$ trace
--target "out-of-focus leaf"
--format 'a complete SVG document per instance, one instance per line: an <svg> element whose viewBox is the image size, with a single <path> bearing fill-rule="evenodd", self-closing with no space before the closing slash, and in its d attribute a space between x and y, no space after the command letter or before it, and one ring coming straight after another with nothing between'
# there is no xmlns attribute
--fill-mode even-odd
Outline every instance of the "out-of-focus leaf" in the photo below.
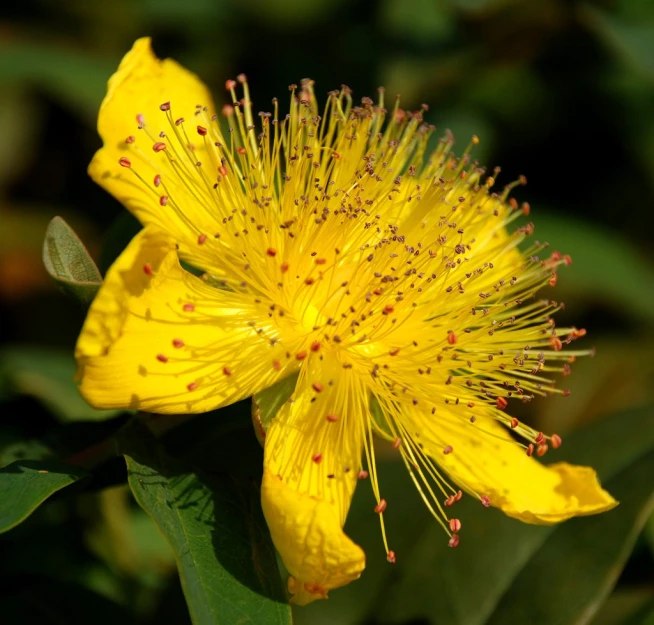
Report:
<svg viewBox="0 0 654 625"><path fill-rule="evenodd" d="M115 63L95 58L90 53L56 46L14 41L8 41L0 46L0 85L25 84L33 84L47 91L84 116L90 123L94 122L102 99L105 93L107 79L115 70Z"/></svg>
<svg viewBox="0 0 654 625"><path fill-rule="evenodd" d="M43 261L46 269L50 275L64 291L76 298L85 306L89 306L101 286L102 278L97 268L80 239L61 217L54 217L50 223L46 231L43 247Z"/></svg>
<svg viewBox="0 0 654 625"><path fill-rule="evenodd" d="M39 400L56 416L63 421L100 420L110 419L123 411L117 410L97 410L89 406L80 395L74 382L75 364L72 354L65 351L53 350L24 346L13 346L0 349L0 384L15 393L29 395Z"/></svg>
<svg viewBox="0 0 654 625"><path fill-rule="evenodd" d="M279 410L292 394L295 388L297 379L297 375L291 375L270 387L256 394L252 398L252 419L256 436L263 447L266 432L271 421L277 414Z"/></svg>
<svg viewBox="0 0 654 625"><path fill-rule="evenodd" d="M454 23L451 3L446 0L385 0L381 6L381 17L387 30L393 33L424 44L434 45L449 35L454 27Z"/></svg>
<svg viewBox="0 0 654 625"><path fill-rule="evenodd" d="M330 595L330 601L318 607L309 606L295 613L296 625L325 625L334 622L344 625L354 625L363 621L372 609L381 623L401 623L425 617L440 625L480 625L487 622L504 595L516 601L516 595L511 589L533 556L544 551L559 532L576 531L576 536L600 521L610 522L621 506L603 515L581 519L555 527L527 525L505 516L496 509L485 509L469 497L464 497L450 512L462 520L461 542L456 549L448 548L446 535L430 516L420 498L413 490L404 466L398 462L380 462L380 489L388 504L385 520L390 547L396 552L397 563L393 568L386 562L373 511L374 501L365 482L359 485L346 525L346 532L366 550L367 568L360 580ZM650 463L654 442L654 408L643 408L608 417L567 437L555 460L566 460L594 466L607 488L632 501L637 500L642 504L646 499L641 488L652 487L651 478L636 486L631 480L636 471L644 470L639 464L646 457ZM556 575L548 574L527 592L525 601L533 602L537 587L551 594ZM622 535L607 535L602 540L613 545L625 549L629 531ZM640 491L631 495L618 489L632 487ZM583 576L588 573L580 563L577 574ZM474 601L470 600L469 588L474 588ZM604 592L611 588L605 578ZM639 515L633 509L632 521ZM504 622L533 622L529 620Z"/></svg>
<svg viewBox="0 0 654 625"><path fill-rule="evenodd" d="M597 34L603 42L607 45L631 68L639 72L642 76L647 77L650 81L654 81L654 34L654 24L640 21L631 23L617 19L612 15L586 4L581 13L587 23Z"/></svg>
<svg viewBox="0 0 654 625"><path fill-rule="evenodd" d="M87 475L85 471L77 467L53 460L39 461L24 460L15 462L0 469L0 532L8 531L23 521L42 503L55 492L79 480Z"/></svg>
<svg viewBox="0 0 654 625"><path fill-rule="evenodd" d="M592 625L642 625L643 616L646 615L654 604L654 588L630 588L628 587L622 590L615 590L592 620Z"/></svg>
<svg viewBox="0 0 654 625"><path fill-rule="evenodd" d="M554 293L557 300L567 293L574 293L577 298L585 297L604 301L623 313L629 312L636 317L651 322L654 318L654 291L651 287L654 282L654 270L637 252L631 244L616 232L610 232L588 222L582 222L567 216L562 216L539 208L533 216L536 239L550 243L551 247L564 253L572 253L573 265L560 271L560 278Z"/></svg>
<svg viewBox="0 0 654 625"><path fill-rule="evenodd" d="M283 624L290 623L290 608L285 602L275 556L260 509L258 490L251 484L248 488L230 475L210 475L168 455L161 442L156 440L142 425L135 424L124 432L120 445L127 462L129 484L138 502L157 524L173 548L192 620L197 625L221 623L258 623ZM229 446L229 437L222 444Z"/></svg>

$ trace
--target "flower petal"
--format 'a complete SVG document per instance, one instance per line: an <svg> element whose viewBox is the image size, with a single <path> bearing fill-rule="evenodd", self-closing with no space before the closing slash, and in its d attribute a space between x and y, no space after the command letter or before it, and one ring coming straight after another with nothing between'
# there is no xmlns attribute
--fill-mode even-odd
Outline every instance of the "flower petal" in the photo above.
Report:
<svg viewBox="0 0 654 625"><path fill-rule="evenodd" d="M362 384L352 375L345 375L341 363L332 354L312 355L306 367L302 370L294 397L284 405L266 433L262 504L274 543L291 575L288 586L295 603L305 604L319 598L325 598L330 589L342 586L358 578L365 567L365 553L341 531L360 471L364 421L366 414L365 394Z"/></svg>
<svg viewBox="0 0 654 625"><path fill-rule="evenodd" d="M174 244L168 236L149 227L138 234L111 268L88 314L76 348L81 393L91 405L100 408L129 408L161 413L204 412L249 396L277 381L297 368L296 360L286 356L291 346L284 341L279 326L267 316L267 303L251 296L219 289L183 270L179 263Z"/></svg>
<svg viewBox="0 0 654 625"><path fill-rule="evenodd" d="M209 118L213 111L211 96L197 76L170 59L160 60L153 53L148 37L136 41L131 51L126 54L117 71L109 80L108 90L99 112L98 129L104 145L95 155L89 167L89 175L131 211L145 225L154 223L179 239L197 237L206 221L207 228L213 224L193 193L202 195L202 201L206 200L206 187L201 178L191 183L196 188L191 191L183 183L180 173L187 177L197 175L187 170L203 159L204 154L189 158L188 142L193 141L190 154L204 153L204 140L195 132L197 105L207 106L207 111L202 116ZM170 120L184 118L194 127L187 136L183 127L177 128ZM167 148L156 153L152 148L158 141ZM131 168L119 165L120 158L128 158ZM154 176L161 175L161 183L155 187ZM166 103L170 103L170 111L159 110ZM176 210L175 201L183 204L183 210ZM167 206L161 206L160 200L164 195ZM189 213L187 204L196 208ZM175 129L183 139L183 144L179 139ZM175 167L171 163L171 156L176 162Z"/></svg>
<svg viewBox="0 0 654 625"><path fill-rule="evenodd" d="M534 524L553 524L573 517L601 513L614 507L618 504L599 484L596 473L593 468L560 463L545 466L533 457L528 457L525 452L510 436L506 429L490 417L481 416L473 423L457 414L439 408L435 415L407 406L403 412L407 432L419 432L424 452L439 464L462 489L480 496L484 495L490 499L491 504L501 509L509 516Z"/></svg>

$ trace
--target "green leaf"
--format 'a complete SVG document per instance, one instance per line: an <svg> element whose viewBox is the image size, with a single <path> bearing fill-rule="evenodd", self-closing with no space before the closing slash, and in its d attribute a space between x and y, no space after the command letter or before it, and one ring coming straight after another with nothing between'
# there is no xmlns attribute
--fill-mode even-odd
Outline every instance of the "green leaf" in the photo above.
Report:
<svg viewBox="0 0 654 625"><path fill-rule="evenodd" d="M129 484L138 502L155 521L173 549L191 617L196 625L247 623L290 624L290 608L286 603L273 549L261 511L258 490L253 482L243 480L228 468L219 474L206 472L166 453L163 442L156 440L141 424L135 423L123 432L119 446L127 461ZM222 446L239 455L239 446L229 435L220 440ZM214 448L214 456L221 455L222 447ZM192 456L197 458L201 456L193 451ZM220 417L212 415L213 423ZM250 432L249 439L256 445Z"/></svg>
<svg viewBox="0 0 654 625"><path fill-rule="evenodd" d="M102 278L97 268L80 239L61 217L56 217L51 220L46 231L43 247L43 261L46 269L50 275L64 291L76 298L85 306L89 306L101 286Z"/></svg>
<svg viewBox="0 0 654 625"><path fill-rule="evenodd" d="M284 379L270 387L252 396L252 420L257 438L263 447L266 432L271 421L277 414L279 410L294 392L298 376L295 374Z"/></svg>
<svg viewBox="0 0 654 625"><path fill-rule="evenodd" d="M560 271L557 286L553 292L558 300L565 294L603 300L620 311L629 311L641 319L651 322L654 318L654 289L646 287L654 282L654 271L646 260L635 251L633 245L615 231L609 231L590 223L576 220L568 215L560 216L553 212L538 209L532 213L535 226L535 235L539 240L549 242L551 247L565 253L572 253L573 265Z"/></svg>
<svg viewBox="0 0 654 625"><path fill-rule="evenodd" d="M53 460L42 461L22 460L11 463L0 470L0 532L6 532L26 519L42 503L54 493L71 484L87 476L86 472L77 467Z"/></svg>
<svg viewBox="0 0 654 625"><path fill-rule="evenodd" d="M66 422L88 420L98 421L111 418L124 411L118 410L98 410L89 406L80 395L74 381L75 369L75 360L70 352L24 346L13 346L0 349L0 385L15 393L32 396L39 400L59 419Z"/></svg>

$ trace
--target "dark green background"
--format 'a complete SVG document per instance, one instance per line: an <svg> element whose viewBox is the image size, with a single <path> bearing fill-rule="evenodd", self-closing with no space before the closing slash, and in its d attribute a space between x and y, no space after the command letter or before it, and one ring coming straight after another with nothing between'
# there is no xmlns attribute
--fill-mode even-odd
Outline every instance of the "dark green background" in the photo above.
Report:
<svg viewBox="0 0 654 625"><path fill-rule="evenodd" d="M384 468L389 484L405 502L406 512L390 522L399 565L389 573L374 516L367 514L371 495L359 492L350 531L366 546L370 559L365 578L321 605L298 611L297 623L593 623L597 625L644 624L654 608L654 520L645 521L652 506L652 445L641 447L652 431L654 367L654 274L651 245L654 208L654 3L649 0L577 2L558 0L127 0L102 2L41 0L17 4L0 15L0 395L0 465L22 456L37 458L47 449L63 458L113 433L122 420L88 424L99 416L81 403L72 386L72 347L84 317L81 305L57 291L41 265L41 246L48 220L60 214L74 227L104 271L130 228L119 205L86 177L86 167L99 143L94 124L108 77L137 37L151 35L159 56L172 56L200 75L212 88L218 107L225 101L224 80L246 72L257 110L268 110L273 95L285 99L288 85L311 76L320 95L347 83L356 97L373 96L382 84L390 101L399 92L407 109L429 104L428 120L441 130L452 129L461 151L473 133L482 139L475 156L490 167L502 165L500 184L525 174L530 182L515 195L531 204L536 237L573 256L574 264L560 274L557 295L568 307L558 320L589 329L583 346L597 348L597 357L577 364L566 383L573 395L534 402L522 417L547 431L576 432L556 456L608 467L603 475L626 503L598 526L596 518L571 521L547 539L547 548L526 552L519 524L473 509L464 520L475 551L443 550L408 482L390 461ZM21 614L29 587L40 588L53 607L40 614L43 623L56 622L67 595L114 623L127 614L137 623L184 623L186 613L167 546L124 488L102 490L125 479L124 463L116 457L95 473L90 484L70 486L21 526L0 538L0 605ZM484 583L504 576L511 580L499 595L490 594ZM522 564L511 564L506 553L530 553ZM618 452L625 459L618 468L605 465Z"/></svg>

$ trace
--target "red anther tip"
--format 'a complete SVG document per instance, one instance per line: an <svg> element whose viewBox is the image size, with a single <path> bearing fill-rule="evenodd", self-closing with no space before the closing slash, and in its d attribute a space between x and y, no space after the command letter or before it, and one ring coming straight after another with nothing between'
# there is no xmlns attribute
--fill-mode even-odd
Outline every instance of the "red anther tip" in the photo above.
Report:
<svg viewBox="0 0 654 625"><path fill-rule="evenodd" d="M457 532L461 530L462 525L460 520L456 518L453 518L449 520L449 526L452 532Z"/></svg>
<svg viewBox="0 0 654 625"><path fill-rule="evenodd" d="M195 311L195 305L191 303L185 303L183 306L183 310L187 312L191 312Z"/></svg>
<svg viewBox="0 0 654 625"><path fill-rule="evenodd" d="M380 499L379 503L374 507L374 509L375 513L380 514L381 514L385 511L387 507L387 503L385 499Z"/></svg>
<svg viewBox="0 0 654 625"><path fill-rule="evenodd" d="M456 494L454 496L455 501L459 501L462 497L462 493L463 494L461 490L458 490Z"/></svg>
<svg viewBox="0 0 654 625"><path fill-rule="evenodd" d="M123 167L127 168L131 168L131 162L128 158L124 157L121 157L118 162Z"/></svg>
<svg viewBox="0 0 654 625"><path fill-rule="evenodd" d="M394 551L393 550L389 550L389 551L387 554L387 561L392 564L395 564L396 562L396 556Z"/></svg>
<svg viewBox="0 0 654 625"><path fill-rule="evenodd" d="M389 314L393 312L394 311L394 307L391 305L388 304L384 307L383 312L385 314Z"/></svg>
<svg viewBox="0 0 654 625"><path fill-rule="evenodd" d="M392 445L393 449L397 450L401 446L402 442L401 438L398 437L393 441Z"/></svg>
<svg viewBox="0 0 654 625"><path fill-rule="evenodd" d="M236 79L242 84L243 84L248 81L247 80L246 75L243 73L241 73L237 75Z"/></svg>
<svg viewBox="0 0 654 625"><path fill-rule="evenodd" d="M183 117L181 117L175 120L175 124L176 126L180 126L183 122L184 124L185 118Z"/></svg>
<svg viewBox="0 0 654 625"><path fill-rule="evenodd" d="M178 349L184 347L185 344L183 340L179 339L173 339L172 344L174 347Z"/></svg>
<svg viewBox="0 0 654 625"><path fill-rule="evenodd" d="M317 393L318 393L322 392L324 388L322 384L319 382L313 382L312 385L313 390Z"/></svg>
<svg viewBox="0 0 654 625"><path fill-rule="evenodd" d="M321 344L319 341L314 341L311 346L311 351L316 352L320 350Z"/></svg>
<svg viewBox="0 0 654 625"><path fill-rule="evenodd" d="M162 112L169 111L171 107L171 106L169 101L162 103L159 107Z"/></svg>
<svg viewBox="0 0 654 625"><path fill-rule="evenodd" d="M226 117L227 117L231 116L234 112L234 108L232 105L226 104L225 104L222 109L222 114Z"/></svg>
<svg viewBox="0 0 654 625"><path fill-rule="evenodd" d="M326 259L324 258L316 258L315 260L315 264L319 265L323 265L326 264Z"/></svg>
<svg viewBox="0 0 654 625"><path fill-rule="evenodd" d="M455 502L456 501L456 497L453 495L451 495L445 500L444 505L448 507L452 506Z"/></svg>
<svg viewBox="0 0 654 625"><path fill-rule="evenodd" d="M455 333L451 331L449 331L447 336L447 340L448 344L453 345L457 343L457 337Z"/></svg>
<svg viewBox="0 0 654 625"><path fill-rule="evenodd" d="M125 139L125 143L127 144L131 144L135 142L136 139L135 138L132 134Z"/></svg>
<svg viewBox="0 0 654 625"><path fill-rule="evenodd" d="M278 251L274 248L271 247L267 249L266 254L271 257L275 257L277 252Z"/></svg>
<svg viewBox="0 0 654 625"><path fill-rule="evenodd" d="M311 277L307 277L309 278L306 278L304 282L305 282L306 285L311 285L314 283L314 279Z"/></svg>
<svg viewBox="0 0 654 625"><path fill-rule="evenodd" d="M159 202L162 207L163 207L167 205L169 199L168 196L164 195L162 195L161 197L160 195Z"/></svg>
<svg viewBox="0 0 654 625"><path fill-rule="evenodd" d="M511 420L510 427L513 429L517 428L519 424L519 422L517 418L512 418Z"/></svg>
<svg viewBox="0 0 654 625"><path fill-rule="evenodd" d="M198 237L197 241L198 245L201 245L205 243L207 239L208 238L206 234L200 234Z"/></svg>
<svg viewBox="0 0 654 625"><path fill-rule="evenodd" d="M395 356L400 352L400 348L396 348L392 350L389 353L390 356Z"/></svg>
<svg viewBox="0 0 654 625"><path fill-rule="evenodd" d="M199 125L197 127L197 131L198 135L202 136L206 136L208 131L206 130L208 129L204 127Z"/></svg>
<svg viewBox="0 0 654 625"><path fill-rule="evenodd" d="M562 441L561 437L557 434L552 434L551 439L551 444L554 449L558 449L561 445Z"/></svg>
<svg viewBox="0 0 654 625"><path fill-rule="evenodd" d="M563 256L564 265L569 266L572 264L572 260L571 256L566 254L566 255Z"/></svg>
<svg viewBox="0 0 654 625"><path fill-rule="evenodd" d="M226 376L230 376L232 375L232 371L229 367L225 366L224 368L223 366L223 374Z"/></svg>
<svg viewBox="0 0 654 625"><path fill-rule="evenodd" d="M222 176L226 176L228 175L228 171L226 167L222 166L220 166L219 168L218 166L218 171Z"/></svg>
<svg viewBox="0 0 654 625"><path fill-rule="evenodd" d="M336 415L332 414L327 414L326 416L326 420L331 423L335 422L339 419L338 418Z"/></svg>
<svg viewBox="0 0 654 625"><path fill-rule="evenodd" d="M496 404L498 409L503 410L508 406L508 401L503 397L497 397Z"/></svg>
<svg viewBox="0 0 654 625"><path fill-rule="evenodd" d="M548 282L549 286L553 287L556 285L557 281L557 274L553 273L551 277Z"/></svg>
<svg viewBox="0 0 654 625"><path fill-rule="evenodd" d="M535 438L534 441L538 444L542 443L545 439L543 432L539 432Z"/></svg>
<svg viewBox="0 0 654 625"><path fill-rule="evenodd" d="M281 361L275 360L274 359L272 364L274 369L277 371L281 370L282 366L280 362Z"/></svg>
<svg viewBox="0 0 654 625"><path fill-rule="evenodd" d="M452 453L453 452L453 448L450 444L443 449L443 454L447 455Z"/></svg>
<svg viewBox="0 0 654 625"><path fill-rule="evenodd" d="M287 272L289 268L289 264L285 262L281 264L280 268L282 273L286 273Z"/></svg>
<svg viewBox="0 0 654 625"><path fill-rule="evenodd" d="M154 176L153 182L155 187L159 187L161 183L161 176L158 174Z"/></svg>
<svg viewBox="0 0 654 625"><path fill-rule="evenodd" d="M547 444L542 444L537 446L536 452L539 457L541 457L545 455L549 449Z"/></svg>
<svg viewBox="0 0 654 625"><path fill-rule="evenodd" d="M243 155L247 154L247 149L244 147L238 147L236 150L238 154Z"/></svg>
<svg viewBox="0 0 654 625"><path fill-rule="evenodd" d="M489 507L491 503L490 499L489 497L485 495L481 495L480 499L483 506L485 507Z"/></svg>
<svg viewBox="0 0 654 625"><path fill-rule="evenodd" d="M318 464L322 461L323 457L321 453L316 453L312 458L313 462L317 464Z"/></svg>
<svg viewBox="0 0 654 625"><path fill-rule="evenodd" d="M163 354L157 354L156 359L157 357L157 360L163 363L167 363L168 361L168 357Z"/></svg>
<svg viewBox="0 0 654 625"><path fill-rule="evenodd" d="M158 152L166 150L167 145L163 142L157 142L153 144L153 151Z"/></svg>
<svg viewBox="0 0 654 625"><path fill-rule="evenodd" d="M187 385L187 390L189 391L193 391L197 389L198 387L198 383L196 382L192 382Z"/></svg>
<svg viewBox="0 0 654 625"><path fill-rule="evenodd" d="M458 534L453 534L450 538L448 542L448 546L454 548L458 546L460 539Z"/></svg>
<svg viewBox="0 0 654 625"><path fill-rule="evenodd" d="M527 456L531 457L533 454L534 449L534 445L530 443L531 444L528 444L526 452Z"/></svg>
<svg viewBox="0 0 654 625"><path fill-rule="evenodd" d="M225 84L226 90L230 91L234 89L236 86L236 81L232 80L234 79L228 79Z"/></svg>
<svg viewBox="0 0 654 625"><path fill-rule="evenodd" d="M369 475L369 472L365 470L360 470L357 475L357 478L360 479L367 479Z"/></svg>
<svg viewBox="0 0 654 625"><path fill-rule="evenodd" d="M296 354L296 359L298 360L302 360L306 358L307 354L307 352L305 351L301 351Z"/></svg>

